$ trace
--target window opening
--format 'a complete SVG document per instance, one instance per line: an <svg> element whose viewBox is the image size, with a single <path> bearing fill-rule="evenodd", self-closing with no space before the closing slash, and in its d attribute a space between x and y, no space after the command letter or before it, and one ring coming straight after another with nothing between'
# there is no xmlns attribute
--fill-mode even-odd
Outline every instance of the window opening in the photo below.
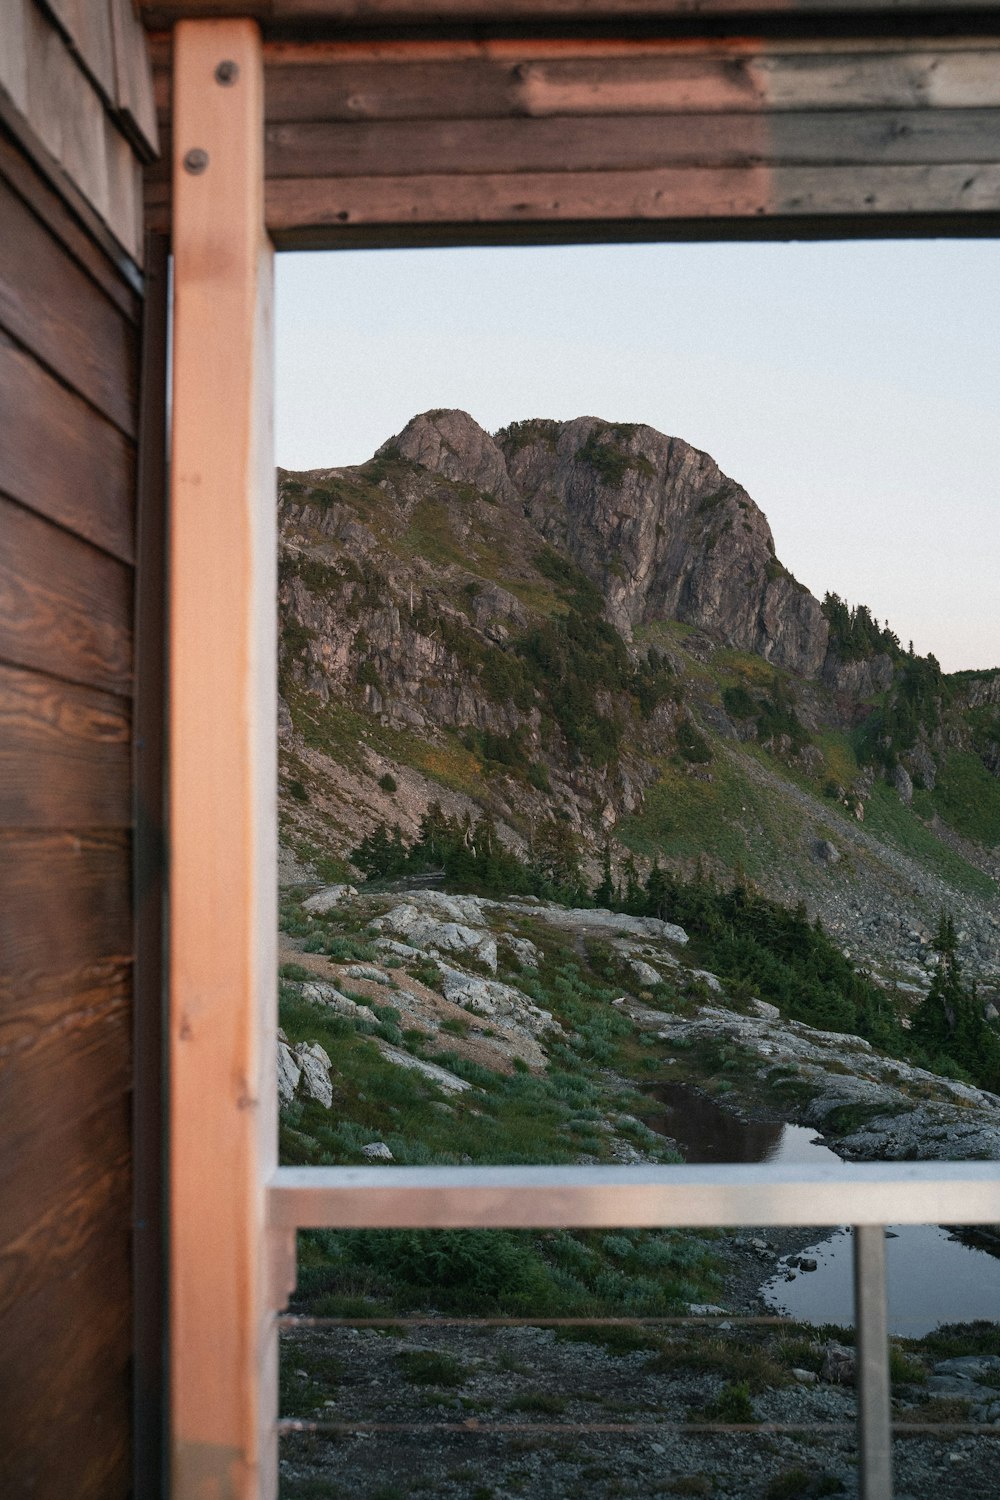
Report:
<svg viewBox="0 0 1000 1500"><path fill-rule="evenodd" d="M625 246L281 256L278 267L280 986L283 1161L299 1165L758 1162L843 1166L831 1144L877 1160L902 1116L865 1137L863 1116L913 1108L914 1064L944 1070L934 1089L955 1109L956 1058L928 1052L926 1001L941 935L916 871L928 872L982 934L990 932L989 876L970 862L964 884L941 810L947 773L917 768L989 673L990 621L956 579L989 570L977 547L992 500L975 489L994 440L981 406L996 357L975 309L995 251L986 244ZM751 1228L726 1232L624 1228L306 1231L299 1243L299 1288L283 1327L283 1481L290 1495L328 1475L351 1490L418 1481L430 1494L541 1486L541 1460L554 1493L633 1486L707 1494L741 1476L764 1492L836 1492L854 1455L855 1392L838 1380L854 1363L854 1267L860 1255L875 1307L882 1231ZM941 1362L932 1329L994 1315L999 1262L946 1229L910 1224L888 1230L889 1307L897 1401L946 1416L921 1383ZM947 488L969 508L950 559L940 545L940 495ZM903 725L903 684L926 671L943 686ZM962 427L963 480L934 428L947 414ZM911 889L887 915L883 895L908 847ZM925 309L943 286L953 314L946 327ZM716 1426L746 1428L720 1457ZM872 1075L871 1108L856 1107L860 1073ZM788 1451L768 1457L760 1441L780 1431ZM972 991L956 949L958 994Z"/></svg>

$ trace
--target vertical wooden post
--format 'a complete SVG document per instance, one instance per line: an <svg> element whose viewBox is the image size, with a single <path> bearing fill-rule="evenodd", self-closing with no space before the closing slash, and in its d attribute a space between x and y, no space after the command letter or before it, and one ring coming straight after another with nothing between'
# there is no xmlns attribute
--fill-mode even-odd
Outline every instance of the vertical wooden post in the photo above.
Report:
<svg viewBox="0 0 1000 1500"><path fill-rule="evenodd" d="M271 253L263 218L263 85L260 37L253 21L181 22L174 35L174 314L170 564L170 1171L171 1491L175 1500L270 1500L276 1490L276 1333L267 1254L265 1188L275 1157L275 554L274 481L271 435Z"/></svg>

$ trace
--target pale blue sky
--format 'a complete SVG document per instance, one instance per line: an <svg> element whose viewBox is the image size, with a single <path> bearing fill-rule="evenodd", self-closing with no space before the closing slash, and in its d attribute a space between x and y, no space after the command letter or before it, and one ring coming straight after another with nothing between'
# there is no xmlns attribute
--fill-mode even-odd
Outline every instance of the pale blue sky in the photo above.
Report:
<svg viewBox="0 0 1000 1500"><path fill-rule="evenodd" d="M770 520L780 559L820 597L828 588L868 606L921 652L934 651L947 670L1000 665L1000 411L1000 245L996 242L890 242L859 244L619 246L357 252L278 256L277 462L288 469L360 463L419 410L461 406L489 430L532 415L565 419L584 414L649 424L707 450L756 500Z"/></svg>

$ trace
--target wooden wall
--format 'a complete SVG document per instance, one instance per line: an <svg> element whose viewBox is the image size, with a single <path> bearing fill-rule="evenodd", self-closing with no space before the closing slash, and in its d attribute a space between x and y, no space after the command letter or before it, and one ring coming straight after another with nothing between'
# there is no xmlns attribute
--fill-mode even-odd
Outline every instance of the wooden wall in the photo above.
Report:
<svg viewBox="0 0 1000 1500"><path fill-rule="evenodd" d="M134 24L130 9L64 0L51 6L5 3L0 33L0 600L0 1493L12 1500L114 1500L131 1492L133 954L132 839L133 805L132 740L137 448L142 311L140 249L141 167L136 129L118 100L127 80L115 73L112 21Z"/></svg>

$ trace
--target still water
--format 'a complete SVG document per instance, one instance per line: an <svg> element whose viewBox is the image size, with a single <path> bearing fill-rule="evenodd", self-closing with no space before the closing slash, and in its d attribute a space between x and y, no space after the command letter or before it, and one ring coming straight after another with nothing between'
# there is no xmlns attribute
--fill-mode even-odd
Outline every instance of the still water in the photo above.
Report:
<svg viewBox="0 0 1000 1500"><path fill-rule="evenodd" d="M1000 1322L1000 1258L952 1238L949 1230L938 1226L888 1226L887 1267L890 1332L916 1338L941 1324L985 1319ZM652 1128L677 1140L689 1162L840 1162L840 1158L819 1141L814 1130L780 1123L745 1122L704 1095L682 1085L664 1084L654 1091L664 1110L647 1121ZM807 1323L853 1325L852 1237L849 1229L837 1228L799 1253L818 1262L816 1272L797 1271L789 1282L784 1267L763 1289L764 1298L772 1308Z"/></svg>

